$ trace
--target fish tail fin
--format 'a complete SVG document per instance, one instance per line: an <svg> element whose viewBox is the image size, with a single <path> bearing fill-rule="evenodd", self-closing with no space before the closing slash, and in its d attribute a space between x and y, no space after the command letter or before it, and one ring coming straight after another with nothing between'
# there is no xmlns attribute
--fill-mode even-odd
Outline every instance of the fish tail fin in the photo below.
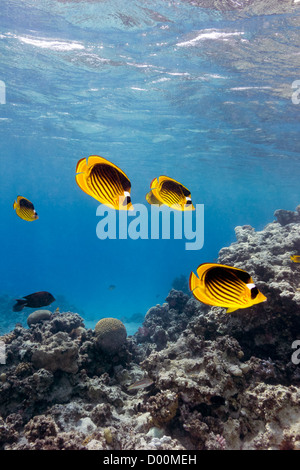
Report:
<svg viewBox="0 0 300 470"><path fill-rule="evenodd" d="M156 189L158 184L158 180L159 179L155 178L151 181L150 185L150 189Z"/></svg>
<svg viewBox="0 0 300 470"><path fill-rule="evenodd" d="M13 307L13 311L16 312L18 312L22 310L26 304L27 302L27 300L21 299L17 299L16 298L17 302Z"/></svg>
<svg viewBox="0 0 300 470"><path fill-rule="evenodd" d="M152 190L146 194L146 199L148 203L153 205L157 205L161 206L162 204L163 203L159 201L155 196L152 191Z"/></svg>
<svg viewBox="0 0 300 470"><path fill-rule="evenodd" d="M76 174L75 176L76 182L81 189L86 193L90 195L90 191L87 185L86 181L86 177L88 169L87 161L86 158L82 158L82 159L78 161L76 168Z"/></svg>
<svg viewBox="0 0 300 470"><path fill-rule="evenodd" d="M189 287L192 292L193 292L193 290L200 286L200 280L192 271L189 278Z"/></svg>
<svg viewBox="0 0 300 470"><path fill-rule="evenodd" d="M81 173L86 171L87 167L87 159L85 158L80 159L77 163L76 169L76 173Z"/></svg>

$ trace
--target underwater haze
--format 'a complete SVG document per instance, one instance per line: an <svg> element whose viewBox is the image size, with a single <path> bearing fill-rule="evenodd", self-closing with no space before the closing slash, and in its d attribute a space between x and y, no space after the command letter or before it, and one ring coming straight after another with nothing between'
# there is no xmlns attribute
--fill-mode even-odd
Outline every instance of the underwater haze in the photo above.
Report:
<svg viewBox="0 0 300 470"><path fill-rule="evenodd" d="M91 326L104 317L141 322L148 309L158 303L163 303L176 278L187 277L200 263L216 261L220 249L236 240L234 228L239 225L251 225L258 230L274 220L275 209L293 210L299 203L300 158L299 153L300 83L300 1L204 0L117 0L1 0L0 27L0 134L1 280L0 295L14 299L39 291L49 291L56 299L49 310L73 306ZM101 239L96 234L99 202L81 190L75 182L76 162L91 155L100 155L122 169L130 179L132 203L144 204L150 210L145 198L153 179L164 174L179 181L191 191L193 204L204 204L204 210L204 245L199 250L187 250L185 239ZM12 205L19 194L33 202L40 219L33 222L24 221L16 215ZM19 314L19 321L25 320L32 309L26 308Z"/></svg>

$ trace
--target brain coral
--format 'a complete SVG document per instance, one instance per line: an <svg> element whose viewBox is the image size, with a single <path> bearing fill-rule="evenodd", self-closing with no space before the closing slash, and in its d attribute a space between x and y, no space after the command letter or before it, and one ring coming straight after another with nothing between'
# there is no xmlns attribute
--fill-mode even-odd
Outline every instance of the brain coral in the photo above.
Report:
<svg viewBox="0 0 300 470"><path fill-rule="evenodd" d="M113 353L117 352L125 341L127 337L127 333L126 329L124 325L120 320L113 318L104 318L97 323L95 327L95 332L97 336L97 341L102 350L107 353Z"/></svg>
<svg viewBox="0 0 300 470"><path fill-rule="evenodd" d="M51 317L51 311L47 310L36 310L28 316L27 321L28 326L38 323L44 320L49 320Z"/></svg>

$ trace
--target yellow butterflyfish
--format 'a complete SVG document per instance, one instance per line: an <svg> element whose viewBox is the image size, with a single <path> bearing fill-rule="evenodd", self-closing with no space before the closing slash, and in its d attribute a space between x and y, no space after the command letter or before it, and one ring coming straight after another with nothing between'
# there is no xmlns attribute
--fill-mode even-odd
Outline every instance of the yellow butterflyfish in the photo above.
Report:
<svg viewBox="0 0 300 470"><path fill-rule="evenodd" d="M197 275L191 272L189 280L189 287L196 299L208 305L223 307L227 308L228 313L232 312L238 309L246 308L267 300L265 296L261 293L255 285L252 278L246 271L230 266L213 263L203 263L197 269Z"/></svg>

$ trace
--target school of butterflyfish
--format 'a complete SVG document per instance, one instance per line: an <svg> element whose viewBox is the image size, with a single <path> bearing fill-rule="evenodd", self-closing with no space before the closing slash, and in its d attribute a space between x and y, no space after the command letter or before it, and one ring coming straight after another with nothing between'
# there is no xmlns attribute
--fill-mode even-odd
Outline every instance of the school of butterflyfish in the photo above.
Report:
<svg viewBox="0 0 300 470"><path fill-rule="evenodd" d="M214 263L201 263L196 270L196 274L192 271L189 279L189 287L195 298L201 302L208 305L226 308L228 313L247 308L268 300L256 286L250 274L240 268ZM131 183L126 173L113 163L98 155L92 155L87 158L82 158L77 162L75 179L77 184L82 191L108 207L117 210L134 210L131 200ZM162 175L153 179L150 184L150 190L145 197L149 205L166 206L179 211L190 211L195 210L189 189L181 183L170 177ZM45 292L38 292L25 296L22 300L18 299L14 310L19 312L24 306L35 308L48 305L55 300L51 293ZM14 202L13 207L19 217L26 221L34 221L39 218L32 202L23 196L18 196ZM292 263L300 263L300 255L290 255Z"/></svg>

